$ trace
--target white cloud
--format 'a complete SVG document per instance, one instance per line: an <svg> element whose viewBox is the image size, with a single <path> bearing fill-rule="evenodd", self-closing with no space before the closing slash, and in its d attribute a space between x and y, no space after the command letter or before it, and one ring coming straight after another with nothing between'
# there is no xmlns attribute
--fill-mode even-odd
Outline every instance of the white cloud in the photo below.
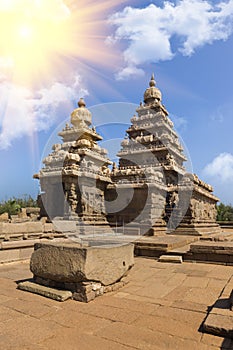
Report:
<svg viewBox="0 0 233 350"><path fill-rule="evenodd" d="M138 68L134 66L127 66L119 72L118 71L117 77L116 75L117 80L124 80L129 76L142 76L144 75L144 71L143 70Z"/></svg>
<svg viewBox="0 0 233 350"><path fill-rule="evenodd" d="M210 178L215 178L213 179L219 180L223 183L229 182L229 181L233 182L233 154L227 153L221 153L210 163L204 168L203 173L204 175Z"/></svg>
<svg viewBox="0 0 233 350"><path fill-rule="evenodd" d="M61 113L66 111L70 112L71 102L87 94L86 90L82 88L82 83L79 75L76 75L72 82L70 81L65 84L58 82L53 83L50 87L44 88L36 92L22 86L13 84L6 80L0 81L0 149L5 149L9 147L14 139L16 139L26 135L31 135L35 132L46 130L54 123Z"/></svg>
<svg viewBox="0 0 233 350"><path fill-rule="evenodd" d="M124 51L124 59L126 66L123 71L118 74L117 78L121 78L123 73L124 78L129 77L133 71L132 67L136 67L149 62L157 62L171 59L179 52L186 56L192 55L196 49L208 44L212 44L215 40L227 40L233 31L233 0L223 1L217 4L212 1L188 0L179 0L176 5L172 2L164 2L164 6L160 7L152 4L144 8L138 8L126 7L122 12L118 12L111 16L109 22L116 27L115 33L108 39L108 43L114 44L118 41L126 42L128 46ZM126 75L127 67L131 68ZM138 73L142 74L140 68Z"/></svg>

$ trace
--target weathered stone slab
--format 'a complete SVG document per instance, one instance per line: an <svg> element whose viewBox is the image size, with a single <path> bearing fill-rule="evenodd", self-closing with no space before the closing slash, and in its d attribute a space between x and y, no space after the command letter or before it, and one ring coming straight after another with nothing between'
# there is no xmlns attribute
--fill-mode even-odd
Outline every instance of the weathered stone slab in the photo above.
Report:
<svg viewBox="0 0 233 350"><path fill-rule="evenodd" d="M63 302L64 301L72 297L72 292L65 290L60 290L43 286L32 282L26 281L27 282L22 282L18 284L18 289L30 292L44 296L48 298Z"/></svg>
<svg viewBox="0 0 233 350"><path fill-rule="evenodd" d="M160 262L175 263L181 263L183 262L182 257L183 256L167 255L163 255L159 257L158 261Z"/></svg>
<svg viewBox="0 0 233 350"><path fill-rule="evenodd" d="M134 242L137 247L150 247L154 249L155 250L163 251L167 251L173 249L178 248L193 242L197 240L197 238L195 237L188 237L172 235L168 235L166 236L142 237L138 239L138 240Z"/></svg>
<svg viewBox="0 0 233 350"><path fill-rule="evenodd" d="M54 231L61 232L61 233L76 232L77 230L76 222L74 221L57 220L53 220L53 223Z"/></svg>
<svg viewBox="0 0 233 350"><path fill-rule="evenodd" d="M233 315L232 311L228 310L228 314L227 315L225 311L225 315L213 313L211 312L208 316L204 323L203 327L206 332L223 337L233 338Z"/></svg>
<svg viewBox="0 0 233 350"><path fill-rule="evenodd" d="M80 247L80 244L75 243L71 243L40 243L36 244L34 253L32 254L30 266L32 273L36 276L55 281L62 282L96 281L106 285L112 284L119 280L128 270L134 263L134 244L114 245L95 247Z"/></svg>
<svg viewBox="0 0 233 350"><path fill-rule="evenodd" d="M194 253L202 253L221 254L232 255L233 253L233 242L210 242L206 241L208 242L198 242L191 244L190 249L191 252Z"/></svg>
<svg viewBox="0 0 233 350"><path fill-rule="evenodd" d="M15 234L34 233L39 233L43 231L43 227L41 222L25 222L23 223L3 223L2 226L2 233L9 234Z"/></svg>
<svg viewBox="0 0 233 350"><path fill-rule="evenodd" d="M21 240L17 241L9 241L3 242L0 244L0 248L1 250L14 249L24 248L29 247L33 247L35 243L37 243L40 241L38 240Z"/></svg>

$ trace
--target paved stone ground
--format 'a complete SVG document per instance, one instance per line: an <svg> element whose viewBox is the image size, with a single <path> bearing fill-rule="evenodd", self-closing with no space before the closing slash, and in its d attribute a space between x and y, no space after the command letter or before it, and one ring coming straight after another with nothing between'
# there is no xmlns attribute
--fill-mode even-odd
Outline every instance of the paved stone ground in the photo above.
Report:
<svg viewBox="0 0 233 350"><path fill-rule="evenodd" d="M9 350L94 350L159 349L200 350L233 349L233 341L201 333L199 328L206 316L208 307L212 306L220 295L224 287L233 281L233 267L209 264L187 263L180 264L160 263L152 259L136 258L134 267L130 273L130 283L118 291L110 293L96 299L88 304L81 303L71 300L61 303L29 293L17 290L15 281L32 277L29 271L28 263L17 263L0 266L0 349Z"/></svg>

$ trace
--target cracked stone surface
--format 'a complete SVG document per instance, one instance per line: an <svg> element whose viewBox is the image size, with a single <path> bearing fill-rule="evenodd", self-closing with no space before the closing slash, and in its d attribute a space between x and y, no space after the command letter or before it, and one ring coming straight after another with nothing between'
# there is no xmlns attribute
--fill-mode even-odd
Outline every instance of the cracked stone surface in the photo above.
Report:
<svg viewBox="0 0 233 350"><path fill-rule="evenodd" d="M89 247L80 247L80 245L73 242L65 243L39 243L35 244L35 249L31 257L30 268L34 275L38 277L47 278L54 281L63 282L97 281L102 283L104 285L109 285L114 283L120 279L134 264L134 245L129 243L124 244Z"/></svg>
<svg viewBox="0 0 233 350"><path fill-rule="evenodd" d="M129 273L129 283L118 291L113 292L96 299L91 304L85 304L70 300L62 303L16 289L16 281L32 278L29 268L29 263L19 263L0 265L0 349L9 350L75 350L79 349L88 350L98 349L105 350L159 349L200 350L233 349L233 340L202 333L199 329L207 315L208 308L214 305L220 296L230 295L232 288L233 267L210 264L192 263L174 264L170 263L162 264L153 259L135 258L135 265Z"/></svg>

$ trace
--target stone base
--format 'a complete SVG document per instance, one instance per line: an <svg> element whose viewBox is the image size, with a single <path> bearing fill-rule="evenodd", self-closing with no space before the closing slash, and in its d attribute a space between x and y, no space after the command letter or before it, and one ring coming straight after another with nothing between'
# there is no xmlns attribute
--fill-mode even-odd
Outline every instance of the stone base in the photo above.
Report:
<svg viewBox="0 0 233 350"><path fill-rule="evenodd" d="M200 241L202 242L197 242L190 245L190 256L191 254L193 260L197 260L205 262L211 261L216 262L224 263L229 265L233 265L233 242L218 242L204 241Z"/></svg>
<svg viewBox="0 0 233 350"><path fill-rule="evenodd" d="M181 223L176 230L168 232L169 233L170 233L173 235L188 235L201 236L216 233L216 234L219 233L220 234L222 232L220 226L216 223L211 223L213 224L207 223L203 223L187 224Z"/></svg>
<svg viewBox="0 0 233 350"><path fill-rule="evenodd" d="M229 298L224 298L225 294L221 295L221 298L219 298L210 312L205 321L203 325L203 330L206 332L217 336L229 338L233 339L233 313L231 309L232 307L232 300L233 290Z"/></svg>
<svg viewBox="0 0 233 350"><path fill-rule="evenodd" d="M34 282L28 281L18 283L18 289L25 291L31 292L58 301L65 301L71 298L74 300L87 303L93 300L97 297L102 295L105 293L115 291L122 287L128 283L127 277L124 277L119 281L110 285L106 286L103 285L94 281L75 283L56 282L48 279L44 279L39 277L34 277Z"/></svg>
<svg viewBox="0 0 233 350"><path fill-rule="evenodd" d="M121 226L115 227L117 226L112 226L113 230L118 233L122 233L126 235L130 235L147 236L158 236L165 235L167 232L166 224L164 223L157 223L153 225L139 224L133 223L135 224L126 224L125 226Z"/></svg>
<svg viewBox="0 0 233 350"><path fill-rule="evenodd" d="M197 237L183 237L168 235L164 235L166 236L142 237L134 242L135 248L135 254L136 256L159 257L163 254L168 252L174 249L182 247L187 245L197 240Z"/></svg>

